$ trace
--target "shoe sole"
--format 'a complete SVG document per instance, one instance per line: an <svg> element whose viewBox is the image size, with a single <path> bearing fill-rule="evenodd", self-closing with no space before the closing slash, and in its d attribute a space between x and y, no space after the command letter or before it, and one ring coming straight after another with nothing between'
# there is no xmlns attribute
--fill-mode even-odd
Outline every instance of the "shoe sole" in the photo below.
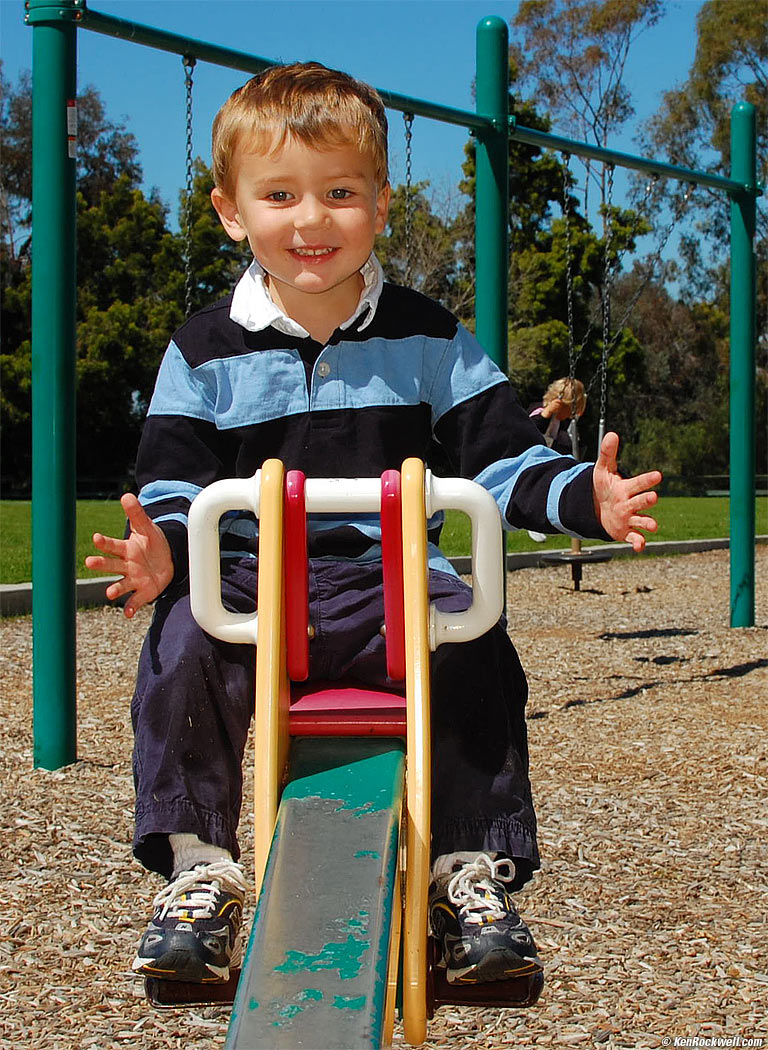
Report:
<svg viewBox="0 0 768 1050"><path fill-rule="evenodd" d="M132 965L133 972L145 977L152 977L167 981L173 981L189 983L210 984L226 983L229 979L229 967L214 970L199 960L191 959L188 952L169 952L157 959L136 958Z"/></svg>
<svg viewBox="0 0 768 1050"><path fill-rule="evenodd" d="M447 968L446 975L449 984L479 984L510 980L544 971L541 963L536 957L524 958L511 954L506 949L502 948L488 952L477 964L460 970Z"/></svg>

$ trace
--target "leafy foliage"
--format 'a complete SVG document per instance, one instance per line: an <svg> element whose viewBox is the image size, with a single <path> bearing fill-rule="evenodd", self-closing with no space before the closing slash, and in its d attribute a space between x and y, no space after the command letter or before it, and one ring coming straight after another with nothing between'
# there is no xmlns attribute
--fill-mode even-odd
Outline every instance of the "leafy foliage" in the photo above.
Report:
<svg viewBox="0 0 768 1050"><path fill-rule="evenodd" d="M661 0L551 0L522 0L512 24L515 36L511 51L523 85L531 90L534 97L542 99L561 130L601 146L635 113L630 92L622 79L629 53L638 36L658 21L664 11ZM598 169L602 200L605 196L602 169ZM587 211L589 179L585 183L584 207ZM593 174L592 163L586 162L588 175Z"/></svg>
<svg viewBox="0 0 768 1050"><path fill-rule="evenodd" d="M595 455L605 306L612 316L607 359L607 422L622 435L622 465L631 471L656 466L674 474L725 472L728 460L727 319L727 268L722 253L727 213L721 198L697 197L697 226L687 228L676 263L634 258L638 239L649 230L651 195L635 210L611 202L604 170L591 170L601 204L593 229L587 199L576 199L572 173L560 154L522 144L512 136L509 149L509 372L524 404L538 399L549 381L574 369L590 390L588 408L579 430L586 455ZM183 320L187 272L194 310L228 293L250 257L224 235L209 201L210 172L199 158L194 163L191 199L179 198L180 233L172 232L164 203L140 190L141 170L135 138L125 126L108 119L97 91L88 87L79 100L77 381L79 476L129 479L136 443L162 352L174 328ZM627 56L638 35L663 16L662 0L522 0L513 24L509 110L520 125L548 132L553 118L559 130L602 144L633 114L632 99L622 79ZM728 115L733 102L744 96L758 107L759 147L763 176L767 175L766 41L758 7L748 0L707 1L700 9L696 58L684 87L666 93L660 110L646 131L646 152L661 153L677 163L724 172L728 164ZM25 74L12 88L0 75L0 253L3 470L22 488L29 474L30 386L30 80ZM406 187L394 188L387 229L375 246L389 280L409 284L445 305L472 327L475 274L474 243L475 140L466 143L460 201L440 201L427 182L411 186L410 237L406 236ZM761 404L768 390L768 347L762 342L758 376ZM672 274L685 279L677 299L664 283ZM758 256L766 261L765 215L759 228ZM766 457L765 434L759 435L758 457ZM191 220L189 246L185 236L187 214Z"/></svg>

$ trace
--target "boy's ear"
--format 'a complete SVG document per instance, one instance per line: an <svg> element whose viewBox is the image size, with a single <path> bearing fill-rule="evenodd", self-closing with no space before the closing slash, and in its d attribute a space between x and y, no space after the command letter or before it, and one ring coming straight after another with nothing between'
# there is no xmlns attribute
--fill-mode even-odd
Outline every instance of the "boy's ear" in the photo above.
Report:
<svg viewBox="0 0 768 1050"><path fill-rule="evenodd" d="M246 238L247 232L241 222L235 202L228 197L221 188L215 186L211 193L211 201L225 230L234 241L241 241Z"/></svg>
<svg viewBox="0 0 768 1050"><path fill-rule="evenodd" d="M379 192L377 198L375 224L375 232L378 234L385 231L391 194L391 187L387 181Z"/></svg>

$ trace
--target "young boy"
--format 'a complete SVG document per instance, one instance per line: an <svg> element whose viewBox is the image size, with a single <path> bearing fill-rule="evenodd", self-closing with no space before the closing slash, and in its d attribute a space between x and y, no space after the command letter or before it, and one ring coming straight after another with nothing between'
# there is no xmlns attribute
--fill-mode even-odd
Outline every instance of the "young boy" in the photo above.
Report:
<svg viewBox="0 0 768 1050"><path fill-rule="evenodd" d="M311 476L377 476L412 455L428 460L436 442L455 474L476 479L494 493L507 526L628 540L640 551L655 522L642 513L656 502L657 472L625 481L616 474L617 435L607 435L597 464L579 464L548 449L502 376L470 334L444 308L412 291L385 283L371 248L388 220L387 123L377 92L345 75L312 63L270 69L234 92L213 125L213 204L229 236L248 241L255 258L231 296L199 312L177 331L163 359L138 453L139 498L123 497L131 532L125 540L93 536L104 556L88 557L87 567L122 574L106 591L111 599L127 594L126 617L156 599L154 618L141 655L132 709L136 795L135 856L171 881L155 900L155 910L133 965L135 972L185 980L226 980L241 920L245 888L236 836L242 785L241 763L253 705L254 649L217 641L200 630L189 612L186 517L193 496L219 477L251 475L270 456ZM429 912L450 981L492 981L538 967L535 944L509 897L539 866L525 727L526 679L502 624L472 643L441 646L433 657L433 876ZM353 677L374 684L386 683L378 521L322 517L309 523L311 678ZM236 612L254 609L257 577L257 522L247 514L231 514L222 523L222 592L225 603ZM467 608L470 593L435 546L430 546L430 596L448 610Z"/></svg>

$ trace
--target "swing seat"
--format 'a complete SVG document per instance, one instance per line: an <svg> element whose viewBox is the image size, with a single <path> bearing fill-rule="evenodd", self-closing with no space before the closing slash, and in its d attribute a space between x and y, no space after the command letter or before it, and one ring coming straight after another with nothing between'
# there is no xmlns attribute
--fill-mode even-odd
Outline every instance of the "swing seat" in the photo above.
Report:
<svg viewBox="0 0 768 1050"><path fill-rule="evenodd" d="M546 565L553 564L567 564L571 566L571 573L575 591L579 590L582 577L582 565L590 563L595 564L612 560L613 552L608 548L582 551L568 550L549 551L540 554L540 561Z"/></svg>

